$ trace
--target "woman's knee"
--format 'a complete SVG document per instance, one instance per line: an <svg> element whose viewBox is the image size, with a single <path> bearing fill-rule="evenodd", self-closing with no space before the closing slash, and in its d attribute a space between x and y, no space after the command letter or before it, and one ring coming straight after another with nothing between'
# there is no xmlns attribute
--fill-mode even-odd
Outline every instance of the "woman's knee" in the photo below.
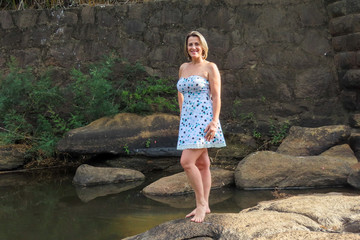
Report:
<svg viewBox="0 0 360 240"><path fill-rule="evenodd" d="M183 157L180 159L180 163L183 168L186 169L190 168L193 163L192 163L191 159L190 159Z"/></svg>
<svg viewBox="0 0 360 240"><path fill-rule="evenodd" d="M199 170L209 169L210 167L210 160L208 156L204 156L204 157L199 158L197 162L196 161L196 166L197 166Z"/></svg>

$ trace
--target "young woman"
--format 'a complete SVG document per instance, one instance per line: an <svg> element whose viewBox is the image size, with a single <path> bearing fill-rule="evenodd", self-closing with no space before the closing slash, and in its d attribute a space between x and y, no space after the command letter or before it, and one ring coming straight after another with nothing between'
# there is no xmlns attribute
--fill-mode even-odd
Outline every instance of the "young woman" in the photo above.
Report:
<svg viewBox="0 0 360 240"><path fill-rule="evenodd" d="M180 161L182 166L195 193L196 199L196 208L185 217L192 217L191 221L200 223L204 221L206 213L210 213L209 202L209 197L211 185L210 160L207 149L214 147L224 147L226 144L220 124L219 119L221 104L220 91L221 93L221 79L219 71L215 63L210 62L206 60L208 53L208 47L205 38L198 31L192 31L186 36L185 45L185 52L190 61L182 64L179 70L179 80L177 84L179 105L181 114L177 147L178 150L183 150Z"/></svg>

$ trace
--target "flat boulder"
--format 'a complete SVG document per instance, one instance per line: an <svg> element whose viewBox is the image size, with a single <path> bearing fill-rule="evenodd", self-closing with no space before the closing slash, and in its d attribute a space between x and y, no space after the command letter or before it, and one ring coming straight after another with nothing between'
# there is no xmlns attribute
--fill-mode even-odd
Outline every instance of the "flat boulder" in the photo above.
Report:
<svg viewBox="0 0 360 240"><path fill-rule="evenodd" d="M290 129L289 134L283 141L277 150L278 154L279 153L296 156L308 156L317 155L323 152L336 145L342 144L346 142L349 138L351 133L351 129L349 126L341 125L332 125L330 126L326 126L315 128L309 128L296 126L292 126Z"/></svg>
<svg viewBox="0 0 360 240"><path fill-rule="evenodd" d="M164 177L154 182L143 189L143 193L146 195L164 195L162 196L169 195L167 196L174 195L178 195L185 194L193 192L190 184L187 179L185 172L181 172L170 176ZM234 172L229 170L219 169L211 169L212 179L212 189L216 189L234 184Z"/></svg>
<svg viewBox="0 0 360 240"><path fill-rule="evenodd" d="M156 154L163 156L178 156L181 152L176 150L178 133L179 117L174 115L166 114L156 114L148 116L143 116L127 113L121 113L111 117L105 117L97 120L86 126L72 130L65 134L64 138L59 141L57 148L61 153L78 154L99 154L104 153L130 155L135 154L157 156Z"/></svg>
<svg viewBox="0 0 360 240"><path fill-rule="evenodd" d="M117 168L105 167L96 167L85 164L83 164L77 168L75 175L73 179L73 184L80 186L89 186L109 184L119 183L124 182L141 181L145 179L145 175L138 171L130 169Z"/></svg>
<svg viewBox="0 0 360 240"><path fill-rule="evenodd" d="M266 240L271 239L285 239L300 240L324 239L343 240L360 239L359 230L354 227L354 231L349 232L349 227L347 226L349 222L358 222L360 218L359 211L359 206L360 196L348 196L336 193L328 194L300 195L284 199L261 202L257 206L243 210L239 213L228 213L208 214L203 223L193 223L188 219L182 219L170 221L157 226L144 233L124 239L129 240L140 240L149 239L153 240L172 239L235 239L239 240L258 239Z"/></svg>
<svg viewBox="0 0 360 240"><path fill-rule="evenodd" d="M270 151L260 151L249 155L239 163L235 171L235 183L238 188L247 189L253 189L284 188L302 188L311 187L340 186L347 185L347 178L351 171L351 166L357 162L356 158L348 145L340 145L332 148L318 156L293 156Z"/></svg>
<svg viewBox="0 0 360 240"><path fill-rule="evenodd" d="M11 145L4 145L0 146L0 171L5 170L12 170L20 167L24 165L25 163L25 154L29 147L27 145L21 144L13 144Z"/></svg>

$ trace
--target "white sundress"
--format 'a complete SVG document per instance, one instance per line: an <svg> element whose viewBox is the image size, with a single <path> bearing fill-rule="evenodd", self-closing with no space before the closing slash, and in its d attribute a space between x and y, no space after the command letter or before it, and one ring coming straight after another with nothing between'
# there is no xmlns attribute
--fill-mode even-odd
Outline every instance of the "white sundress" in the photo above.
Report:
<svg viewBox="0 0 360 240"><path fill-rule="evenodd" d="M177 146L177 150L207 148L216 148L225 147L226 143L224 137L221 127L220 122L218 124L218 128L213 139L208 142L205 138L205 129L212 120L213 115L212 102L210 94L210 86L209 81L205 78L197 75L193 75L186 78L180 78L177 84L178 91L182 93L184 97L184 100L182 106Z"/></svg>

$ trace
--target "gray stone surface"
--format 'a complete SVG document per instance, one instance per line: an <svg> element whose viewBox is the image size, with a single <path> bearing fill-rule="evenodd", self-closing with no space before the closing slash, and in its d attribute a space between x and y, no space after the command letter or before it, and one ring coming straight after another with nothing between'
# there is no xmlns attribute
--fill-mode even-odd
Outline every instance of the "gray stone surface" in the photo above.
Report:
<svg viewBox="0 0 360 240"><path fill-rule="evenodd" d="M262 151L251 154L239 163L235 171L235 182L237 187L242 189L271 188L298 188L332 186L342 186L347 185L347 178L351 171L351 166L358 162L352 151L348 145L336 146L323 153L318 156L293 156L267 151Z"/></svg>
<svg viewBox="0 0 360 240"><path fill-rule="evenodd" d="M96 62L104 55L114 52L118 53L120 58L128 59L132 63L139 62L147 68L149 73L172 78L175 87L179 65L187 59L182 54L184 37L187 31L194 29L198 30L204 34L209 44L209 60L217 63L222 74L223 100L221 117L230 122L242 122L242 117L232 113L237 112L245 116L252 113L255 120L270 124L269 115L274 119L288 119L300 125L318 126L326 120L327 124L338 124L346 121L347 117L339 98L339 90L330 40L329 27L334 37L348 33L355 33L360 28L357 13L341 16L341 10L332 10L334 17L328 26L328 16L322 0L302 1L263 0L241 1L200 0L196 1L178 0L180 1L149 1L139 4L120 4L116 6L95 7L83 6L76 8L34 10L1 12L0 51L3 58L0 62L0 66L6 70L9 59L14 53L29 53L29 49L36 48L31 56L18 54L17 57L24 66L31 65L37 70L52 66L56 69L65 73L59 85L66 79L70 79L68 69ZM339 66L354 66L354 54L346 52L345 56L337 56ZM301 111L284 111L275 106L287 105L287 109L301 108ZM346 8L356 9L353 1L346 1ZM350 37L350 42L354 48L359 41ZM332 111L322 112L324 102ZM246 127L254 128L256 124L245 122ZM235 107L234 101L242 102ZM316 90L320 90L321 94L317 95Z"/></svg>
<svg viewBox="0 0 360 240"><path fill-rule="evenodd" d="M278 153L286 154L296 156L308 156L317 155L334 146L339 144L346 143L350 136L351 132L350 127L343 125L334 125L332 126L326 126L315 128L308 128L296 126L291 127L288 135L283 141L277 150Z"/></svg>
<svg viewBox="0 0 360 240"><path fill-rule="evenodd" d="M83 164L77 168L73 181L74 184L80 186L92 186L99 185L112 184L124 182L128 182L141 181L145 179L145 176L140 172L135 170L129 169L118 168L100 167L95 167L85 164Z"/></svg>
<svg viewBox="0 0 360 240"><path fill-rule="evenodd" d="M97 120L84 127L72 130L66 134L64 138L58 143L58 150L62 152L82 154L94 154L105 153L129 155L130 154L136 154L136 150L140 147L145 148L148 142L148 148L172 148L176 147L178 131L179 117L174 115L164 114L156 114L148 116L141 116L133 114L118 114L113 117L106 117ZM161 152L163 156L167 152ZM174 155L172 150L171 155Z"/></svg>
<svg viewBox="0 0 360 240"><path fill-rule="evenodd" d="M323 194L296 196L285 199L262 202L256 206L237 213L210 214L206 216L204 223L197 224L191 223L189 219L180 219L167 222L155 227L144 233L124 239L129 240L140 240L185 239L195 239L203 237L211 239L234 239L241 240L256 239L267 240L271 239L275 240L286 239L301 240L305 239L314 240L324 239L337 240L354 240L360 239L360 235L351 232L358 232L357 226L360 218L359 213L358 215L360 196L345 196L341 194L334 193L330 194ZM348 222L354 222L354 227L347 225Z"/></svg>

